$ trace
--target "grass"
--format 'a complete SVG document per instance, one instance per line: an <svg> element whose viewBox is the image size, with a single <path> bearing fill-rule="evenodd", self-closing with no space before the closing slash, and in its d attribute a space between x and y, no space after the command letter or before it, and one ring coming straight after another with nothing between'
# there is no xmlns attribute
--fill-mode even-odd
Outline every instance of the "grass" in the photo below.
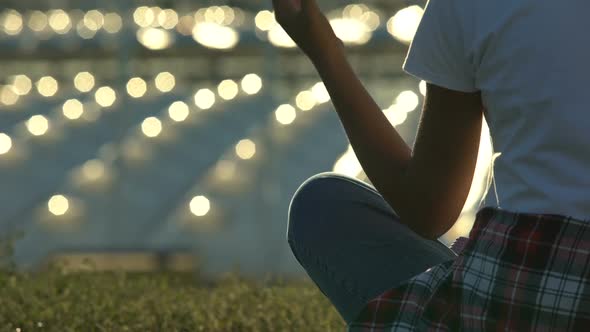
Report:
<svg viewBox="0 0 590 332"><path fill-rule="evenodd" d="M0 331L52 331L342 331L345 325L336 312L314 285L306 281L276 281L254 282L231 275L214 282L196 281L194 274L168 272L148 273L90 272L65 274L54 269L36 274L8 272L0 272Z"/></svg>

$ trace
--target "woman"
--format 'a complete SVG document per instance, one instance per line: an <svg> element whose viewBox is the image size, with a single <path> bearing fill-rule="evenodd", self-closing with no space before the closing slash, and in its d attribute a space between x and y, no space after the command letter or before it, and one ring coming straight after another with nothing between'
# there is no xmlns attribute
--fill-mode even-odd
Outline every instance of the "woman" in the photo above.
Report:
<svg viewBox="0 0 590 332"><path fill-rule="evenodd" d="M353 330L367 331L386 330L580 330L590 325L590 218L590 113L586 80L589 76L590 43L573 37L590 29L586 15L590 10L590 1L561 2L549 0L430 0L403 67L406 71L428 82L423 112L414 149L409 149L360 82L347 61L341 44L314 0L273 0L277 20L313 63L324 82L354 150L375 189L357 180L329 174L317 175L303 184L294 197L289 212L288 240L297 259ZM495 182L462 249L458 245L455 252L436 240L455 223L463 206L472 181L484 115L488 123L495 150L502 154L494 162Z"/></svg>

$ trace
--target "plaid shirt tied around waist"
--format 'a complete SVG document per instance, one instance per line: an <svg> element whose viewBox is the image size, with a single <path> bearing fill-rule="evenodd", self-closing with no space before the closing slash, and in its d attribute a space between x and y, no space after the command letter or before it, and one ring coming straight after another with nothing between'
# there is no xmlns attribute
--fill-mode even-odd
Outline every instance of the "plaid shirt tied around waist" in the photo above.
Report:
<svg viewBox="0 0 590 332"><path fill-rule="evenodd" d="M349 331L590 331L590 220L583 221L560 215L515 213L487 206L479 211L469 237L457 242L454 249L461 248L457 258L435 266L385 292L368 303L353 322L349 323Z"/></svg>

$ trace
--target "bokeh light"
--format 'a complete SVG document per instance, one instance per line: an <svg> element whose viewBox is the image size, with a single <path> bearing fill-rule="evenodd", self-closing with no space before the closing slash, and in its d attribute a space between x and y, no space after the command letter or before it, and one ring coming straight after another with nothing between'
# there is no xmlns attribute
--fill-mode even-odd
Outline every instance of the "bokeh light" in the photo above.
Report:
<svg viewBox="0 0 590 332"><path fill-rule="evenodd" d="M100 11L93 9L95 10L89 10L84 16L82 21L84 24L89 30L96 31L102 28L104 24L105 18L104 20L104 16Z"/></svg>
<svg viewBox="0 0 590 332"><path fill-rule="evenodd" d="M3 155L9 152L12 148L12 140L10 136L4 133L0 133L0 155Z"/></svg>
<svg viewBox="0 0 590 332"><path fill-rule="evenodd" d="M336 35L343 43L351 45L358 45L365 44L371 39L372 35L372 31L361 21L357 19L349 18L338 18L330 20L330 24Z"/></svg>
<svg viewBox="0 0 590 332"><path fill-rule="evenodd" d="M421 80L419 84L419 90L422 96L426 96L427 88L427 86L426 81Z"/></svg>
<svg viewBox="0 0 590 332"><path fill-rule="evenodd" d="M79 72L74 78L74 85L77 90L81 92L87 92L91 91L94 87L95 83L95 80L94 75L89 72L85 71L83 72Z"/></svg>
<svg viewBox="0 0 590 332"><path fill-rule="evenodd" d="M68 198L63 195L59 194L55 195L50 198L47 204L48 209L50 213L56 216L62 216L66 214L68 212L69 208L69 202Z"/></svg>
<svg viewBox="0 0 590 332"><path fill-rule="evenodd" d="M150 26L154 21L156 18L154 14L154 12L150 7L144 6L140 6L134 11L133 16L134 22L139 26L143 28Z"/></svg>
<svg viewBox="0 0 590 332"><path fill-rule="evenodd" d="M357 177L363 170L363 169L354 152L350 144L347 150L336 162L332 170L337 173L352 177Z"/></svg>
<svg viewBox="0 0 590 332"><path fill-rule="evenodd" d="M316 104L316 100L312 91L309 91L305 90L297 94L296 99L296 103L297 107L303 111L308 111L312 109Z"/></svg>
<svg viewBox="0 0 590 332"><path fill-rule="evenodd" d="M278 122L283 125L288 125L294 122L296 118L296 111L294 107L288 104L283 104L278 107L275 112L275 117Z"/></svg>
<svg viewBox="0 0 590 332"><path fill-rule="evenodd" d="M244 92L249 95L253 95L259 92L262 88L262 79L256 74L253 73L245 75L241 82L241 87Z"/></svg>
<svg viewBox="0 0 590 332"><path fill-rule="evenodd" d="M54 96L57 92L59 88L59 87L58 83L56 79L50 76L44 76L39 79L36 84L37 90L39 94L45 97L50 97Z"/></svg>
<svg viewBox="0 0 590 332"><path fill-rule="evenodd" d="M4 12L0 17L0 25L5 33L9 35L16 35L22 32L23 24L23 20L21 14L15 10L10 9Z"/></svg>
<svg viewBox="0 0 590 332"><path fill-rule="evenodd" d="M160 72L155 78L155 85L158 90L162 92L169 92L173 90L176 84L175 76L169 72Z"/></svg>
<svg viewBox="0 0 590 332"><path fill-rule="evenodd" d="M84 111L84 109L83 105L79 100L75 99L69 99L64 103L62 107L62 111L65 117L71 120L75 120L80 118L82 115Z"/></svg>
<svg viewBox="0 0 590 332"><path fill-rule="evenodd" d="M410 44L414 37L424 12L420 6L416 5L412 5L397 12L387 23L387 30L392 36L403 43Z"/></svg>
<svg viewBox="0 0 590 332"><path fill-rule="evenodd" d="M105 174L105 170L106 168L104 162L98 159L89 160L82 165L81 170L82 175L88 180L92 181L96 181L102 178Z"/></svg>
<svg viewBox="0 0 590 332"><path fill-rule="evenodd" d="M281 26L279 24L275 24L268 32L268 38L272 45L283 48L295 48L297 45Z"/></svg>
<svg viewBox="0 0 590 332"><path fill-rule="evenodd" d="M41 115L34 115L26 122L26 126L28 130L32 135L37 136L42 136L42 135L46 134L49 129L49 121L45 116Z"/></svg>
<svg viewBox="0 0 590 332"><path fill-rule="evenodd" d="M32 82L30 78L28 76L20 74L21 75L16 75L11 78L11 83L14 88L15 92L20 95L26 95L31 91L32 87Z"/></svg>
<svg viewBox="0 0 590 332"><path fill-rule="evenodd" d="M107 13L104 17L104 25L103 27L106 32L113 34L118 33L122 28L123 24L121 16L119 14L112 12L114 13Z"/></svg>
<svg viewBox="0 0 590 332"><path fill-rule="evenodd" d="M191 200L189 204L189 208L192 214L198 217L202 217L207 215L209 213L211 206L210 207L210 202L208 198L204 196L196 196L191 199Z"/></svg>
<svg viewBox="0 0 590 332"><path fill-rule="evenodd" d="M218 86L218 93L221 98L225 100L232 100L238 95L239 89L238 85L235 81L227 79L229 80L223 80Z"/></svg>
<svg viewBox="0 0 590 332"><path fill-rule="evenodd" d="M158 13L157 20L158 24L163 28L169 30L175 28L179 21L178 13L172 9L165 9Z"/></svg>
<svg viewBox="0 0 590 332"><path fill-rule="evenodd" d="M144 135L151 138L159 136L162 130L162 124L160 120L158 118L154 117L148 117L142 122L141 127L142 131Z"/></svg>
<svg viewBox="0 0 590 332"><path fill-rule="evenodd" d="M196 92L194 96L194 102L196 106L203 110L206 110L211 108L215 103L215 94L209 89L204 88L206 89L201 89Z"/></svg>
<svg viewBox="0 0 590 332"><path fill-rule="evenodd" d="M168 48L172 43L174 41L172 33L164 29L156 28L142 28L137 31L136 37L138 41L145 47L151 50L160 50Z"/></svg>
<svg viewBox="0 0 590 332"><path fill-rule="evenodd" d="M147 86L146 81L139 77L133 77L127 82L126 87L127 92L131 97L135 98L139 98L145 95L145 94L147 90Z"/></svg>
<svg viewBox="0 0 590 332"><path fill-rule="evenodd" d="M272 28L277 24L275 18L274 13L270 11L266 10L261 11L256 14L255 18L255 24L258 29L262 31L268 31Z"/></svg>
<svg viewBox="0 0 590 332"><path fill-rule="evenodd" d="M95 99L96 103L103 107L109 107L113 105L115 103L116 99L116 92L112 88L107 86L103 86L103 87L98 88L96 92L95 93Z"/></svg>
<svg viewBox="0 0 590 332"><path fill-rule="evenodd" d="M420 102L418 95L414 92L410 90L405 90L407 91L403 91L396 97L395 102L396 105L406 112L410 112L416 110Z"/></svg>
<svg viewBox="0 0 590 332"><path fill-rule="evenodd" d="M56 33L61 34L65 34L71 30L72 24L70 16L62 9L59 9L50 11L49 18L49 25Z"/></svg>
<svg viewBox="0 0 590 332"><path fill-rule="evenodd" d="M236 153L238 157L244 160L248 160L252 158L253 158L256 153L256 145L252 140L248 139L243 139L238 142L235 148Z"/></svg>
<svg viewBox="0 0 590 332"><path fill-rule="evenodd" d="M0 86L0 104L9 105L7 106L13 105L17 103L19 99L19 95L16 90L12 85L6 85L4 86Z"/></svg>
<svg viewBox="0 0 590 332"><path fill-rule="evenodd" d="M41 11L37 10L34 10L30 15L28 21L28 25L31 30L36 32L40 32L44 30L45 30L48 25L48 18L46 14Z"/></svg>
<svg viewBox="0 0 590 332"><path fill-rule="evenodd" d="M168 111L169 117L176 122L180 122L185 121L188 116L190 111L188 105L185 103L181 101L175 101L169 106Z"/></svg>
<svg viewBox="0 0 590 332"><path fill-rule="evenodd" d="M322 104L327 102L331 100L331 98L323 82L318 82L312 87L311 91L315 99L318 104Z"/></svg>
<svg viewBox="0 0 590 332"><path fill-rule="evenodd" d="M199 22L194 27L192 33L193 39L202 45L209 48L223 50L230 49L236 46L239 41L239 34L235 29L215 23L209 22Z"/></svg>

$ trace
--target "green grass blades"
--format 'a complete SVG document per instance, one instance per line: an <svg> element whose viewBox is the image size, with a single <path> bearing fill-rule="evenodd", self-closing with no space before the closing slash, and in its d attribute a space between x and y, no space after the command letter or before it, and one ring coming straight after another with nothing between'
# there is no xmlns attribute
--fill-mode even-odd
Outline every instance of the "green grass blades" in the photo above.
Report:
<svg viewBox="0 0 590 332"><path fill-rule="evenodd" d="M257 282L238 277L234 274L212 282L199 280L191 273L164 272L144 273L102 272L64 273L57 269L36 273L21 273L8 270L0 273L0 331L108 331L322 331L343 331L345 324L328 301L310 281L275 281Z"/></svg>

